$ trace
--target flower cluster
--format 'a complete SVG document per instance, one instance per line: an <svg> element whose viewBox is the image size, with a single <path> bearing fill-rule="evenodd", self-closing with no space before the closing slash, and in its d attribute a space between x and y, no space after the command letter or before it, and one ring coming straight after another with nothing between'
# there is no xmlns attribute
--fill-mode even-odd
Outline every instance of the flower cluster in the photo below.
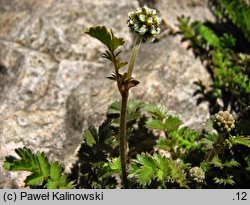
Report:
<svg viewBox="0 0 250 205"><path fill-rule="evenodd" d="M189 175L192 180L198 183L203 183L203 182L205 178L205 172L199 167L194 167L189 170Z"/></svg>
<svg viewBox="0 0 250 205"><path fill-rule="evenodd" d="M141 8L139 8L134 12L129 12L128 17L129 15L128 24L128 25L132 32L133 32L140 36L149 42L152 42L155 38L156 35L160 33L160 30L161 18L156 15L156 10L148 8L149 7L145 6Z"/></svg>
<svg viewBox="0 0 250 205"><path fill-rule="evenodd" d="M219 130L217 131L226 132L230 132L232 128L233 129L235 125L234 124L235 121L232 115L227 111L219 111L216 115L215 113L214 119L214 123L215 129Z"/></svg>

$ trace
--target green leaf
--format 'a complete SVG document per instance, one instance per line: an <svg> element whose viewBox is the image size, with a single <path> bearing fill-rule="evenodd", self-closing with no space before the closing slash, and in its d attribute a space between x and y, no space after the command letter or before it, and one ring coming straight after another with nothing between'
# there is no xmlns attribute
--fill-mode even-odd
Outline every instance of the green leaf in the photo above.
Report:
<svg viewBox="0 0 250 205"><path fill-rule="evenodd" d="M179 118L174 116L169 113L168 112L166 108L162 106L159 106L151 104L149 105L142 106L144 107L142 108L152 115L153 118L147 120L146 122L146 126L151 129L157 129L161 130L165 132L169 132L173 130L178 129L179 125L181 125L182 122L181 121Z"/></svg>
<svg viewBox="0 0 250 205"><path fill-rule="evenodd" d="M121 163L120 158L112 158L109 162L108 164L111 170L114 171L118 171L119 174L121 170Z"/></svg>
<svg viewBox="0 0 250 205"><path fill-rule="evenodd" d="M46 179L49 175L50 171L49 163L47 158L44 153L40 153L38 152L36 156L37 156L38 162L40 166L42 176L43 175Z"/></svg>
<svg viewBox="0 0 250 205"><path fill-rule="evenodd" d="M222 162L222 160L218 158L218 156L214 157L211 163L212 164L216 167L220 168L221 169L225 168L226 167L230 167L228 168L234 167L238 167L240 165L233 157L231 160Z"/></svg>
<svg viewBox="0 0 250 205"><path fill-rule="evenodd" d="M36 171L37 169L37 159L36 157L32 155L31 150L25 147L23 148L21 148L15 149L15 151L20 158L20 159L17 158L12 156L8 156L5 158L4 167L5 168L10 171Z"/></svg>
<svg viewBox="0 0 250 205"><path fill-rule="evenodd" d="M167 110L166 108L162 106L158 106L153 104L151 104L143 106L143 109L152 115L157 119L162 120L164 119L169 115Z"/></svg>
<svg viewBox="0 0 250 205"><path fill-rule="evenodd" d="M26 164L25 162L21 161L15 157L13 156L7 156L5 159L3 166L5 170L12 171L31 171L33 168L29 165L31 164Z"/></svg>
<svg viewBox="0 0 250 205"><path fill-rule="evenodd" d="M179 187L188 188L187 184L186 175L184 171L183 166L182 168L179 164L172 160L170 160L169 165L170 169L170 173L171 179L178 183L181 186Z"/></svg>
<svg viewBox="0 0 250 205"><path fill-rule="evenodd" d="M180 119L178 117L170 116L166 119L165 124L165 130L169 132L173 130L177 130L182 123Z"/></svg>
<svg viewBox="0 0 250 205"><path fill-rule="evenodd" d="M221 47L226 48L231 48L235 46L236 42L236 40L232 35L224 33L222 37L220 37L220 43Z"/></svg>
<svg viewBox="0 0 250 205"><path fill-rule="evenodd" d="M206 161L202 161L204 162L201 162L200 167L204 172L208 172L211 168L210 163Z"/></svg>
<svg viewBox="0 0 250 205"><path fill-rule="evenodd" d="M215 177L214 179L215 183L219 184L228 185L226 184L233 185L235 184L235 182L233 179L233 176L231 176L227 175L227 178L221 178Z"/></svg>
<svg viewBox="0 0 250 205"><path fill-rule="evenodd" d="M140 108L145 104L138 100L129 100L127 104L127 123L130 122L137 120L140 116ZM115 118L115 119L112 123L113 126L118 127L119 125L120 118L119 118L121 106L120 107L120 102L116 101L117 102L112 103L110 107L108 108L107 115L111 117Z"/></svg>
<svg viewBox="0 0 250 205"><path fill-rule="evenodd" d="M30 175L25 179L25 184L27 184L29 186L38 186L42 184L44 180L44 178L41 174L40 176L40 173L34 173Z"/></svg>
<svg viewBox="0 0 250 205"><path fill-rule="evenodd" d="M106 119L100 126L98 130L99 139L98 142L100 143L104 143L107 138L111 137L112 132L111 127L111 126L113 119Z"/></svg>
<svg viewBox="0 0 250 205"><path fill-rule="evenodd" d="M70 181L65 188L70 189L74 189L75 187L75 182L74 181Z"/></svg>
<svg viewBox="0 0 250 205"><path fill-rule="evenodd" d="M148 166L142 166L142 168L140 170L139 174L137 176L139 184L143 185L144 186L145 186L151 183L152 178L154 178L154 173L155 173L152 167Z"/></svg>
<svg viewBox="0 0 250 205"><path fill-rule="evenodd" d="M161 138L157 140L157 144L156 147L163 150L168 151L169 151L175 146L175 142L171 140L163 139L165 138Z"/></svg>
<svg viewBox="0 0 250 205"><path fill-rule="evenodd" d="M103 165L106 161L109 156L112 157L114 156L114 151L116 154L118 151L117 141L113 139L116 137L113 134L113 128L111 125L114 119L112 117L108 117L108 119L103 122L99 127L98 130L93 126L89 126L87 133L93 136L91 139L94 137L96 143L94 144L87 142L83 134L84 139L79 149L77 154L78 160L74 165L72 169L76 175L76 180L82 183L77 185L81 188L100 188L104 186L100 178L105 177L106 171L103 167ZM71 182L67 185L70 186Z"/></svg>
<svg viewBox="0 0 250 205"><path fill-rule="evenodd" d="M173 131L169 133L169 137L170 135L172 139L176 139L177 143L178 141L179 146L185 148L185 150L191 150L197 148L199 145L198 141L201 134L191 129L189 129L186 127L176 130Z"/></svg>
<svg viewBox="0 0 250 205"><path fill-rule="evenodd" d="M120 102L119 101L115 101L115 102L111 104L111 107L110 105L107 111L107 115L114 115L119 116L120 114Z"/></svg>
<svg viewBox="0 0 250 205"><path fill-rule="evenodd" d="M246 146L250 148L250 138L242 136L235 136L237 137L230 136L229 140L231 143L231 144L235 145L237 144Z"/></svg>
<svg viewBox="0 0 250 205"><path fill-rule="evenodd" d="M221 168L219 169L223 169L223 164L220 159L216 156L216 158L215 156L211 162L211 164L212 164L216 167Z"/></svg>
<svg viewBox="0 0 250 205"><path fill-rule="evenodd" d="M161 130L165 132L168 132L178 129L178 128L181 124L182 123L180 119L177 117L169 116L168 118L162 121L161 120L153 119L152 118L147 120L146 123L146 127L152 129L157 129Z"/></svg>
<svg viewBox="0 0 250 205"><path fill-rule="evenodd" d="M111 29L109 33L108 29L104 26L94 26L96 27L91 27L85 30L84 32L97 39L101 42L106 46L107 46L110 51L113 51L120 46L124 44L124 42L123 38L121 38L115 37Z"/></svg>
<svg viewBox="0 0 250 205"><path fill-rule="evenodd" d="M165 124L160 120L152 119L148 119L146 122L146 127L150 129L156 129L160 130L165 131Z"/></svg>
<svg viewBox="0 0 250 205"><path fill-rule="evenodd" d="M158 169L156 172L156 176L159 182L160 181L164 181L169 177L170 173L169 164L169 160L166 158L159 155L154 154L154 159L157 165Z"/></svg>
<svg viewBox="0 0 250 205"><path fill-rule="evenodd" d="M147 153L143 153L139 155L137 155L137 160L136 158L135 162L141 165L137 170L133 170L135 171L134 175L137 179L139 184L143 186L147 186L146 185L151 183L151 180L155 177L155 173L156 165L152 157Z"/></svg>
<svg viewBox="0 0 250 205"><path fill-rule="evenodd" d="M192 39L194 34L193 33L192 28L195 27L195 22L194 22L190 25L189 26L190 22L190 17L180 16L182 17L178 17L179 25L179 27L181 31L184 35L183 39L182 37L182 41L183 41L187 40Z"/></svg>
<svg viewBox="0 0 250 205"><path fill-rule="evenodd" d="M60 188L68 188L67 185L68 187L68 182L67 175L66 174L62 174L60 178L59 183Z"/></svg>
<svg viewBox="0 0 250 205"><path fill-rule="evenodd" d="M121 165L121 163L120 158L112 158L107 160L109 161L103 164L103 166L104 170L103 168L104 173L102 173L102 176L110 176L114 173L118 173L121 177L122 176Z"/></svg>
<svg viewBox="0 0 250 205"><path fill-rule="evenodd" d="M128 113L131 114L137 112L139 109L140 108L144 105L144 103L138 100L129 100L128 103L127 108L128 106Z"/></svg>
<svg viewBox="0 0 250 205"><path fill-rule="evenodd" d="M206 26L202 24L200 24L197 28L197 33L201 35L210 45L214 47L218 47L220 42L220 39L216 36L214 32Z"/></svg>
<svg viewBox="0 0 250 205"><path fill-rule="evenodd" d="M95 138L94 137L92 133L90 127L88 130L87 128L84 132L84 137L86 141L86 144L91 147L95 144L96 144Z"/></svg>
<svg viewBox="0 0 250 205"><path fill-rule="evenodd" d="M47 189L58 189L58 182L53 181L49 179L45 186L46 186Z"/></svg>
<svg viewBox="0 0 250 205"><path fill-rule="evenodd" d="M224 166L227 167L231 168L232 167L238 167L241 165L233 158L229 161L224 162Z"/></svg>
<svg viewBox="0 0 250 205"><path fill-rule="evenodd" d="M123 38L119 38L115 36L114 35L112 29L111 31L112 39L112 43L111 50L114 50L120 46L122 46L125 42Z"/></svg>
<svg viewBox="0 0 250 205"><path fill-rule="evenodd" d="M208 134L204 136L206 137L202 139L200 143L202 147L203 147L207 150L209 150L213 149L214 144L217 140L219 136L215 134Z"/></svg>
<svg viewBox="0 0 250 205"><path fill-rule="evenodd" d="M184 171L185 167L184 169L183 163L177 163L177 162L167 158L155 153L153 156L147 153L141 153L143 154L138 154L136 160L133 161L130 167L129 172L129 178L135 178L139 184L145 187L146 186L151 184L152 180L156 180L155 179L159 182L162 187L164 187L166 182L174 182L178 183L181 187L187 187L186 175Z"/></svg>
<svg viewBox="0 0 250 205"><path fill-rule="evenodd" d="M153 168L157 167L156 166L152 157L152 156L147 153L143 153L139 155L138 153L136 162L140 164L145 166L149 166Z"/></svg>
<svg viewBox="0 0 250 205"><path fill-rule="evenodd" d="M59 181L60 177L61 177L61 173L63 170L61 166L56 162L52 162L50 166L50 177L52 181Z"/></svg>
<svg viewBox="0 0 250 205"><path fill-rule="evenodd" d="M249 173L250 171L250 156L246 156L245 159L246 165L247 163L246 169Z"/></svg>
<svg viewBox="0 0 250 205"><path fill-rule="evenodd" d="M105 26L94 26L96 27L92 27L85 29L85 31L84 32L97 39L109 48L111 47L112 41L112 37L110 33Z"/></svg>
<svg viewBox="0 0 250 205"><path fill-rule="evenodd" d="M60 176L64 174L62 173L63 169L59 167L58 162L50 163L44 153L36 152L38 153L33 154L31 150L25 147L21 148L15 149L15 152L19 155L20 159L16 158L12 156L7 156L5 159L4 166L7 170L14 171L29 171L33 173L25 179L25 185L28 186L38 186L43 184L45 188L47 187L51 187L53 186L51 181L57 182L59 183L60 181ZM67 182L64 187L67 186L68 188L72 187L73 189L74 185L74 182ZM57 187L60 188L60 183ZM67 177L66 173L65 176Z"/></svg>

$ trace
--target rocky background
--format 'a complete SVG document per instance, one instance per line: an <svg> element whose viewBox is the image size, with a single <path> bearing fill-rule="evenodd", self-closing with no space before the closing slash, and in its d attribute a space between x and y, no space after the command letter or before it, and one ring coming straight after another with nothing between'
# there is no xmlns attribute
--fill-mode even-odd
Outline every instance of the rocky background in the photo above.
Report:
<svg viewBox="0 0 250 205"><path fill-rule="evenodd" d="M14 154L14 148L27 146L36 151L44 151L50 159L57 160L66 165L68 169L74 161L74 157L81 140L82 130L90 123L96 125L100 124L105 117L106 108L114 101L119 99L119 94L114 83L104 78L112 72L111 64L99 58L104 48L98 41L83 34L83 28L93 25L103 24L113 29L115 34L124 38L126 42L124 49L124 58L128 58L130 50L133 44L133 37L129 32L126 24L127 12L145 4L158 10L163 19L172 29L176 29L177 16L184 14L196 19L203 20L207 18L212 19L212 16L208 9L206 0L119 0L4 0L0 0L0 188L20 188L24 186L23 181L28 173L10 173L3 170L2 166L5 155ZM136 79L140 80L141 84L132 90L131 98L135 98L148 102L161 104L167 106L169 110L175 112L183 121L187 125L195 129L200 129L209 115L207 104L196 105L196 100L192 95L195 90L194 81L201 80L209 84L209 75L199 60L194 57L191 51L186 51L186 44L180 42L180 37L169 35L165 24L163 26L163 31L157 42L150 44L143 44L136 63L135 74Z"/></svg>

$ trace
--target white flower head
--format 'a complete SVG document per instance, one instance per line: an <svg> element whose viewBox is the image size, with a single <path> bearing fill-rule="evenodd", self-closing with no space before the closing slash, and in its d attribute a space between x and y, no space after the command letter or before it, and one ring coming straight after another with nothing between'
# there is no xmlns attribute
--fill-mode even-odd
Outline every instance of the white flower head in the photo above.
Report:
<svg viewBox="0 0 250 205"><path fill-rule="evenodd" d="M214 115L214 120L213 118L214 124L214 126L217 131L227 132L229 133L235 126L235 121L232 115L227 111L220 111Z"/></svg>
<svg viewBox="0 0 250 205"><path fill-rule="evenodd" d="M203 183L205 179L205 172L199 167L194 167L189 170L189 175L192 180L198 183Z"/></svg>
<svg viewBox="0 0 250 205"><path fill-rule="evenodd" d="M156 10L154 9L152 9L146 6L139 8L134 12L129 12L128 17L128 25L131 31L135 33L140 36L147 41L152 41L154 40L156 35L160 33L161 18L157 16Z"/></svg>

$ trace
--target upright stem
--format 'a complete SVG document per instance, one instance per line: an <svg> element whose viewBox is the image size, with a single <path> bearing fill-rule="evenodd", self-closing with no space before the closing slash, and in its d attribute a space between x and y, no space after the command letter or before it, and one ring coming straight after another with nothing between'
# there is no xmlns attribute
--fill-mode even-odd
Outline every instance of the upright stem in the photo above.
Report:
<svg viewBox="0 0 250 205"><path fill-rule="evenodd" d="M137 36L135 40L134 46L132 52L128 68L126 80L124 81L118 78L119 73L118 72L117 66L115 63L116 74L117 78L117 82L118 88L121 94L122 100L121 104L120 123L120 157L121 161L122 177L124 188L128 188L127 169L127 151L128 153L127 146L127 140L126 133L127 127L126 129L127 108L127 104L129 93L129 88L128 84L132 75L133 69L135 62L140 46L142 39L141 37Z"/></svg>
<svg viewBox="0 0 250 205"><path fill-rule="evenodd" d="M122 95L121 109L120 118L120 156L121 160L122 176L124 188L128 188L127 171L127 147L126 128L127 110L127 104L129 92L129 90L125 90L123 94Z"/></svg>
<svg viewBox="0 0 250 205"><path fill-rule="evenodd" d="M140 46L142 39L140 36L136 36L135 42L133 48L131 55L130 60L128 67L127 75L127 79L131 78L135 62L137 55L139 51Z"/></svg>

